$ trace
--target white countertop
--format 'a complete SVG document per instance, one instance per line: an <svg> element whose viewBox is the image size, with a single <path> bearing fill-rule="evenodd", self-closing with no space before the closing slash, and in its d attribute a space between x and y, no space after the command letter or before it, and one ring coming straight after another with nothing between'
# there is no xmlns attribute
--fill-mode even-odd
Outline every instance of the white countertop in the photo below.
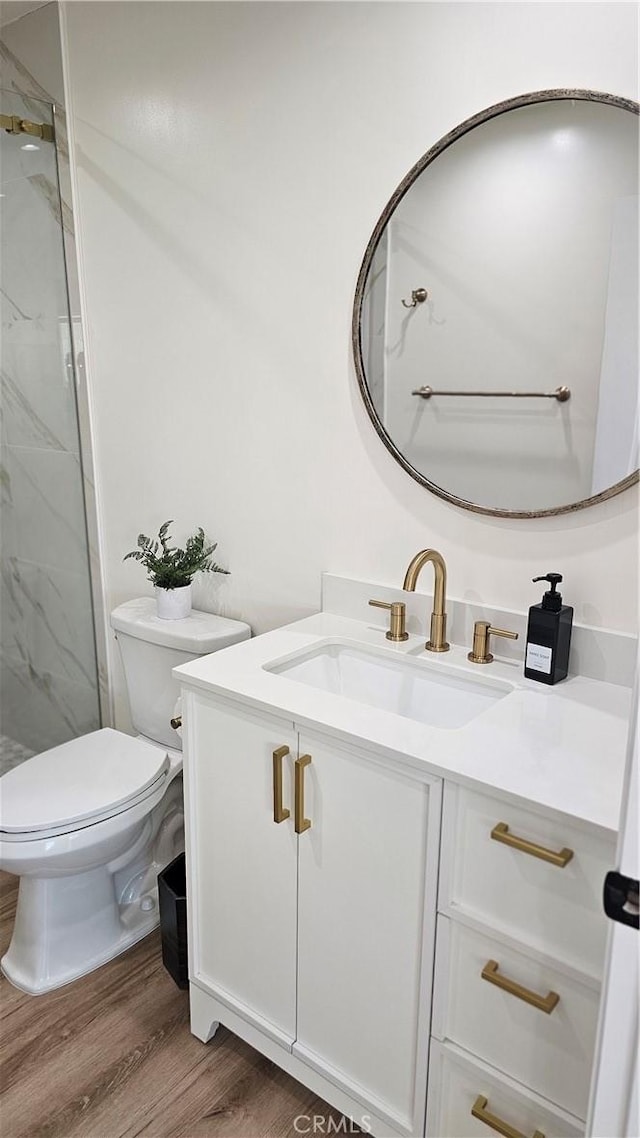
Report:
<svg viewBox="0 0 640 1138"><path fill-rule="evenodd" d="M631 694L630 689L577 675L552 686L525 679L521 662L497 657L491 665L479 666L467 662L467 648L455 645L443 656L418 652L425 639L414 635L402 644L392 645L378 626L328 613L320 613L176 668L173 674L182 685L216 693L293 720L299 728L316 727L352 744L357 743L402 763L457 782L506 793L615 832L618 827L624 773ZM275 660L334 639L428 661L430 668L453 668L469 676L508 681L514 689L466 725L455 729L432 727L265 670Z"/></svg>

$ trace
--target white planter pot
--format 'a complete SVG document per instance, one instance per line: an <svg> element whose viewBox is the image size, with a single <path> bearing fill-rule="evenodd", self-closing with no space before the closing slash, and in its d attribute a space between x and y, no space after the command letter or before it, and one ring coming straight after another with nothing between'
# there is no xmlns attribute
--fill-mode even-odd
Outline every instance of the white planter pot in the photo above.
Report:
<svg viewBox="0 0 640 1138"><path fill-rule="evenodd" d="M157 607L158 618L171 620L182 619L190 614L192 605L191 594L191 584L182 587L171 589L167 589L156 586L155 590Z"/></svg>

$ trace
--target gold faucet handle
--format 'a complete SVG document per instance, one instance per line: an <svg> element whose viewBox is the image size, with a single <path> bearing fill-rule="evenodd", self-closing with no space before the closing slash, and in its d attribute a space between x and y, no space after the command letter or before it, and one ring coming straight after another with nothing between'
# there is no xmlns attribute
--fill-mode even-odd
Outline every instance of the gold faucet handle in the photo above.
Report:
<svg viewBox="0 0 640 1138"><path fill-rule="evenodd" d="M497 628L491 626L490 622L479 620L474 623L473 647L467 657L469 661L478 664L484 664L492 662L494 658L489 649L489 639L492 635L514 640L518 640L518 634L514 632Z"/></svg>
<svg viewBox="0 0 640 1138"><path fill-rule="evenodd" d="M368 602L370 606L388 610L390 613L390 628L385 634L387 639L394 642L406 641L408 638L408 634L405 629L406 606L404 602L386 602L372 599Z"/></svg>

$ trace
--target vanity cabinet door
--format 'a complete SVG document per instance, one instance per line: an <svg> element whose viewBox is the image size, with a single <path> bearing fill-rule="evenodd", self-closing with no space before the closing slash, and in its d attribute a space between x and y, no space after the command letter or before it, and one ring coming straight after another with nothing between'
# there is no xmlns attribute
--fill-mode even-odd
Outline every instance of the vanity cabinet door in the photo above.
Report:
<svg viewBox="0 0 640 1138"><path fill-rule="evenodd" d="M307 733L300 736L299 753L312 755L304 770L304 814L312 825L299 836L298 996L297 1041L292 1052L404 1133L424 1134L427 1042L429 1027L441 782L417 773L415 777L372 761L369 755L336 746L326 738Z"/></svg>
<svg viewBox="0 0 640 1138"><path fill-rule="evenodd" d="M185 773L190 819L188 834L189 899L191 940L190 979L272 1038L290 1048L295 1036L297 867L296 862L296 837L293 826L292 777L296 737L291 723L235 709L189 693L187 757ZM274 821L273 752L287 746L290 753L281 757L283 777L283 806L290 811L290 818L279 824Z"/></svg>

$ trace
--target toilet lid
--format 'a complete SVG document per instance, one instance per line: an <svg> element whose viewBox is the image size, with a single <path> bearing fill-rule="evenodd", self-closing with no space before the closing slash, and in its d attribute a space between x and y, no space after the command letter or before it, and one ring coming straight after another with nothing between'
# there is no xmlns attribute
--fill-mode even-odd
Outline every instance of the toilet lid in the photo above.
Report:
<svg viewBox="0 0 640 1138"><path fill-rule="evenodd" d="M119 812L133 799L137 799L166 776L170 763L165 751L151 744L109 728L105 728L73 740L28 759L0 778L0 832L23 833L88 824L95 816L106 817Z"/></svg>

